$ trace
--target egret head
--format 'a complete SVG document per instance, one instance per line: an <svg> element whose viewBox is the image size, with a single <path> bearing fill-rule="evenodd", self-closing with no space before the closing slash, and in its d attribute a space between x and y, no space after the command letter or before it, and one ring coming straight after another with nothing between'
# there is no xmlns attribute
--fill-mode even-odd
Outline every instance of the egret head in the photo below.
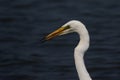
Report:
<svg viewBox="0 0 120 80"><path fill-rule="evenodd" d="M65 24L61 27L51 33L44 37L44 41L49 40L57 36L59 36L70 33L75 32L77 32L78 28L81 28L78 26L82 26L84 25L80 22L76 20L71 20L73 21L69 21L69 22Z"/></svg>

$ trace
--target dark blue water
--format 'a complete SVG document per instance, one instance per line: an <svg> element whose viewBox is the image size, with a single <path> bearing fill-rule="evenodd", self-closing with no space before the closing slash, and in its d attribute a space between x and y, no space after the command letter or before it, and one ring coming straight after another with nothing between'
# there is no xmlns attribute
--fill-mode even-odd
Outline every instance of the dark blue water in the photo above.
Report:
<svg viewBox="0 0 120 80"><path fill-rule="evenodd" d="M0 80L78 80L77 73L75 68L73 54L74 48L79 40L77 34L72 34L64 36L58 37L50 41L43 44L39 43L40 39L47 34L51 32L70 20L75 19L82 21L86 26L90 34L91 39L91 43L90 47L85 56L85 60L87 68L93 80L120 80L120 0L91 0L93 1L87 0L31 0L0 0Z"/></svg>

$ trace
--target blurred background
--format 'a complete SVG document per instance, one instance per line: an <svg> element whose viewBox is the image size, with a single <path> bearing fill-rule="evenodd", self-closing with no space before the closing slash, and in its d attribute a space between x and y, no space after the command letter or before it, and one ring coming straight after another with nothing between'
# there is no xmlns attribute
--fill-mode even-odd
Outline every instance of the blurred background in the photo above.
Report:
<svg viewBox="0 0 120 80"><path fill-rule="evenodd" d="M93 80L120 80L120 0L0 0L0 80L79 80L77 74L74 63L74 59L73 55L74 49L77 44L79 40L78 35L75 33L59 37L56 38L43 44L40 43L40 39L47 34L53 31L61 26L65 23L71 20L79 20L85 24L89 32L91 40L90 48L85 55L85 60L86 66Z"/></svg>

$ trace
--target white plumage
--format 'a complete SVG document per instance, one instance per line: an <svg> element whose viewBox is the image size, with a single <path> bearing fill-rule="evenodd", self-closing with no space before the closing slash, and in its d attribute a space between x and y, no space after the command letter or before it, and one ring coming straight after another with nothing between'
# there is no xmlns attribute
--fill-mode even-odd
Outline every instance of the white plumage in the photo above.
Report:
<svg viewBox="0 0 120 80"><path fill-rule="evenodd" d="M48 35L43 39L45 40L49 40L57 36L58 36L66 34L73 32L77 32L80 38L80 40L78 44L74 50L74 55L75 63L78 74L80 80L92 80L86 68L84 62L84 58L83 60L84 56L84 55L87 50L89 46L89 42L90 38L89 40L89 34L84 24L83 24L79 21L75 20L71 20L73 21L70 21L65 24L61 27Z"/></svg>

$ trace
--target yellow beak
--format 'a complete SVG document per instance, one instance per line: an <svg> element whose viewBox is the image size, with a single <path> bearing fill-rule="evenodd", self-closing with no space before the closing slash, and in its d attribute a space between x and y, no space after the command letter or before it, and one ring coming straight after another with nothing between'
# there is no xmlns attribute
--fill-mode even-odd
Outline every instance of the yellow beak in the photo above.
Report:
<svg viewBox="0 0 120 80"><path fill-rule="evenodd" d="M64 27L60 27L60 28L49 34L45 37L45 40L49 40L61 34L66 28Z"/></svg>
<svg viewBox="0 0 120 80"><path fill-rule="evenodd" d="M53 38L60 35L63 31L70 28L70 26L64 26L66 27L61 27L49 34L42 39L41 42L44 42Z"/></svg>

